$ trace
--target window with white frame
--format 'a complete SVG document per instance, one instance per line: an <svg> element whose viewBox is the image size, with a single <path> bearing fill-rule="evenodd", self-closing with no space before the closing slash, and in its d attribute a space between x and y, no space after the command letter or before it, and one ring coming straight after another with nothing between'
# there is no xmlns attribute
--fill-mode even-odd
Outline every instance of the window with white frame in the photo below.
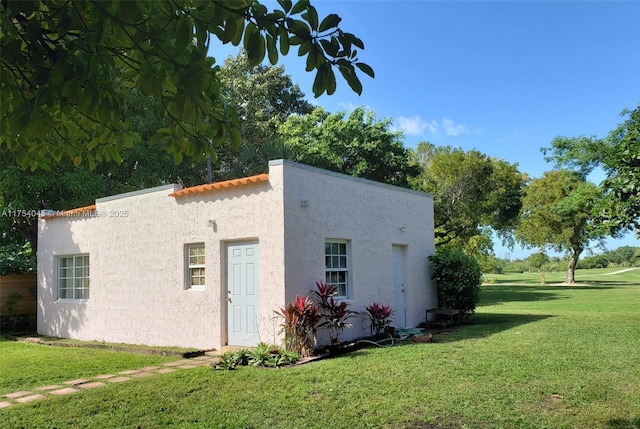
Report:
<svg viewBox="0 0 640 429"><path fill-rule="evenodd" d="M347 240L325 240L325 273L326 277L325 281L327 285L331 285L337 287L337 297L346 298L348 295L348 281L349 275L348 268L349 266L347 250Z"/></svg>
<svg viewBox="0 0 640 429"><path fill-rule="evenodd" d="M203 243L198 244L193 244L187 245L187 288L194 290L205 290L205 247Z"/></svg>
<svg viewBox="0 0 640 429"><path fill-rule="evenodd" d="M58 299L73 299L84 300L89 299L89 286L90 276L89 255L86 254L82 255L59 256L57 259L58 263L57 271L58 283Z"/></svg>

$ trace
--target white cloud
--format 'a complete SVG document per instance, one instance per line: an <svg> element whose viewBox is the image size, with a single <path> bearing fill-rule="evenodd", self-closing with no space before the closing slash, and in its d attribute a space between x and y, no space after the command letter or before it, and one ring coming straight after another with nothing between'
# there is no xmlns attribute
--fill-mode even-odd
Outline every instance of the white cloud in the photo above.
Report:
<svg viewBox="0 0 640 429"><path fill-rule="evenodd" d="M359 106L354 104L350 102L346 103L341 102L337 105L339 105L340 109L345 111L348 113L352 112Z"/></svg>
<svg viewBox="0 0 640 429"><path fill-rule="evenodd" d="M449 136L458 136L464 134L469 134L471 131L466 125L462 124L457 124L453 122L453 119L447 118L442 118L442 128L444 128L444 133Z"/></svg>
<svg viewBox="0 0 640 429"><path fill-rule="evenodd" d="M455 124L453 120L449 118L442 118L442 124L444 131L447 136L457 136L470 133L469 129L466 125L462 124Z"/></svg>
<svg viewBox="0 0 640 429"><path fill-rule="evenodd" d="M421 135L428 131L432 134L435 134L438 130L438 124L434 121L425 121L417 115L411 117L399 117L398 122L400 129L407 135Z"/></svg>

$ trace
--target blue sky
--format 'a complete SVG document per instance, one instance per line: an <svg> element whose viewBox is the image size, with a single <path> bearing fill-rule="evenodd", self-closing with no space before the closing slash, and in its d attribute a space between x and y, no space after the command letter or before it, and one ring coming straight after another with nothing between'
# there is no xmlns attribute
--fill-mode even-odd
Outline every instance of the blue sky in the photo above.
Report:
<svg viewBox="0 0 640 429"><path fill-rule="evenodd" d="M313 103L333 112L364 105L376 112L378 118L393 118L395 127L404 132L406 147L414 147L419 141L477 150L518 165L520 170L536 178L553 167L544 161L540 148L548 146L554 137L583 135L603 137L621 122L620 112L625 108L634 109L640 98L640 2L636 1L507 1L440 2L430 1L326 1L312 1L321 17L334 12L343 18L341 28L361 38L366 45L359 58L373 67L376 73L375 80L362 75L363 95L357 96L339 76L336 94L313 99L311 87L314 75L304 71L304 62L293 49L281 62ZM623 240L609 241L608 248L640 243L629 233ZM529 253L518 250L511 252L512 257L521 257ZM219 61L228 54L225 46L219 53ZM499 256L508 250L496 247Z"/></svg>

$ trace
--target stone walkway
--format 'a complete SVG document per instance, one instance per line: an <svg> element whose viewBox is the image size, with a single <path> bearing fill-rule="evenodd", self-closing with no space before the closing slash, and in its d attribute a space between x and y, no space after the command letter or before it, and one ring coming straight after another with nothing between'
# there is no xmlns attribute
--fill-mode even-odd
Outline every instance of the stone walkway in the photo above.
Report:
<svg viewBox="0 0 640 429"><path fill-rule="evenodd" d="M149 366L134 370L129 370L123 371L113 374L103 374L84 379L78 379L66 381L60 384L39 387L34 389L18 391L3 395L0 399L0 409L6 408L16 404L31 402L45 399L52 396L58 396L76 393L84 390L102 387L110 383L120 383L125 382L134 378L140 378L169 373L179 370L185 370L205 366L210 366L219 359L215 356L205 355L190 359L182 359L177 361L164 363L157 366Z"/></svg>

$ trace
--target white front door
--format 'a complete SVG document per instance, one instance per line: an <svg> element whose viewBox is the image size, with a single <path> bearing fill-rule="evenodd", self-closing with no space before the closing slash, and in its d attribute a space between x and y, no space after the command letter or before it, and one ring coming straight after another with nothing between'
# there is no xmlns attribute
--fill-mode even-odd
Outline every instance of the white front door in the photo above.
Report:
<svg viewBox="0 0 640 429"><path fill-rule="evenodd" d="M394 290L394 306L395 314L394 316L395 326L399 328L403 328L406 326L405 305L405 285L404 256L405 246L393 245L392 248L393 272Z"/></svg>
<svg viewBox="0 0 640 429"><path fill-rule="evenodd" d="M228 345L239 346L256 346L259 342L259 301L258 292L259 288L258 265L259 248L256 242L251 243L228 244L228 266L227 270L228 286Z"/></svg>

